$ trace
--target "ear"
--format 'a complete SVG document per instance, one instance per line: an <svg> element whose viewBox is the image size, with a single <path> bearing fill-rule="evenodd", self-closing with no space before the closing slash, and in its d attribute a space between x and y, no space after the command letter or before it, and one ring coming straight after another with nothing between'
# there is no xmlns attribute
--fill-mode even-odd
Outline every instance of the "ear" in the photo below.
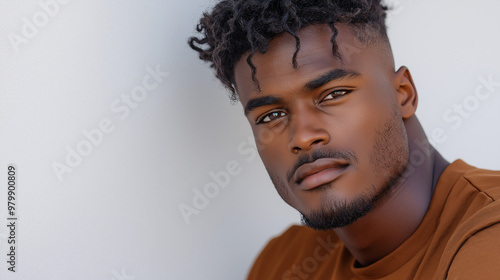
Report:
<svg viewBox="0 0 500 280"><path fill-rule="evenodd" d="M416 111L418 103L418 97L416 89L412 78L410 72L408 68L402 65L394 74L395 74L394 84L396 92L396 97L397 105L403 118L406 119L414 115Z"/></svg>

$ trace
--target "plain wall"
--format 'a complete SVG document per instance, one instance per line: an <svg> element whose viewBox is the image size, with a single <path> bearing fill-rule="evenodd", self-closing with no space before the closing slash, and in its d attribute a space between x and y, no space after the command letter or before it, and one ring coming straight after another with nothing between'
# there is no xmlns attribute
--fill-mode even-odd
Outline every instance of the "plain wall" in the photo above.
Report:
<svg viewBox="0 0 500 280"><path fill-rule="evenodd" d="M239 104L231 105L226 92L214 77L212 71L185 44L202 12L215 1L146 0L73 1L16 1L0 0L0 180L2 187L0 191L0 279L137 279L243 279L255 257L269 239L299 220L299 214L279 199L252 144L252 133ZM450 161L460 158L475 166L500 170L500 109L500 34L499 1L491 0L403 0L392 2L395 9L390 13L388 27L397 66L404 65L410 67L420 98L417 114L429 136L440 130L447 138L434 146ZM17 169L16 217L16 273L7 271L7 167L13 163ZM211 175L229 169L234 171L225 187L208 199L208 205L186 221L179 210L180 205L192 206L196 193L215 181ZM474 102L474 95L483 78L497 82L488 98ZM463 116L452 112L460 103L470 109ZM79 150L85 154L80 160L72 152ZM93 134L95 144L90 143L85 134ZM135 94L138 101L126 101ZM94 130L103 128L102 137Z"/></svg>

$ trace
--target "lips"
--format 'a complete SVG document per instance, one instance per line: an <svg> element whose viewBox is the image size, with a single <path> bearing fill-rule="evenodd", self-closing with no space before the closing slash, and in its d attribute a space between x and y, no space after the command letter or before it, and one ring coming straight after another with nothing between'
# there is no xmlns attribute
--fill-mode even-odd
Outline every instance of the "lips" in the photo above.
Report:
<svg viewBox="0 0 500 280"><path fill-rule="evenodd" d="M320 158L313 162L305 164L301 166L297 169L293 178L300 188L304 190L310 190L335 180L344 172L349 165L346 161L343 161L331 158Z"/></svg>

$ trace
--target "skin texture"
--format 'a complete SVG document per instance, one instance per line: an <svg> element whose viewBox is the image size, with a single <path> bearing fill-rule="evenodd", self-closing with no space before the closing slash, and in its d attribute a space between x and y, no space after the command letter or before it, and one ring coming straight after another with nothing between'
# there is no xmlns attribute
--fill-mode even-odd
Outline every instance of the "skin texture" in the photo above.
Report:
<svg viewBox="0 0 500 280"><path fill-rule="evenodd" d="M260 87L260 92L251 78L251 70L246 61L247 54L235 65L235 86L255 136L260 156L280 196L303 215L306 224L321 229L334 229L361 266L371 264L394 250L416 230L427 210L437 179L448 163L429 145L415 114L418 97L409 71L405 66L396 71L389 44L381 40L365 45L358 41L350 26L337 24L340 59L332 55L331 42L332 31L327 25L311 25L300 30L301 48L297 58L298 68L294 68L291 63L296 41L287 33L272 40L267 54L256 54L253 58Z"/></svg>

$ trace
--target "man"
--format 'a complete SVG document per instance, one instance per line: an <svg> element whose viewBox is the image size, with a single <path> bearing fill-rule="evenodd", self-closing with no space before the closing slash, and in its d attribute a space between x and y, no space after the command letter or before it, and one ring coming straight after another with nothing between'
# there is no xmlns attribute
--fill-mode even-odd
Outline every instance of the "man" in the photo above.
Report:
<svg viewBox="0 0 500 280"><path fill-rule="evenodd" d="M190 39L190 46L199 52L201 59L210 62L221 82L231 91L233 100L240 100L253 131L260 155L276 189L284 201L300 212L305 226L294 226L269 243L257 259L249 275L250 279L498 279L500 272L498 262L500 244L500 172L481 170L458 160L450 164L429 144L415 113L418 101L417 92L409 70L403 66L396 70L385 24L385 7L378 1L304 1L266 1L220 1L210 13L205 13L197 29L203 37Z"/></svg>

